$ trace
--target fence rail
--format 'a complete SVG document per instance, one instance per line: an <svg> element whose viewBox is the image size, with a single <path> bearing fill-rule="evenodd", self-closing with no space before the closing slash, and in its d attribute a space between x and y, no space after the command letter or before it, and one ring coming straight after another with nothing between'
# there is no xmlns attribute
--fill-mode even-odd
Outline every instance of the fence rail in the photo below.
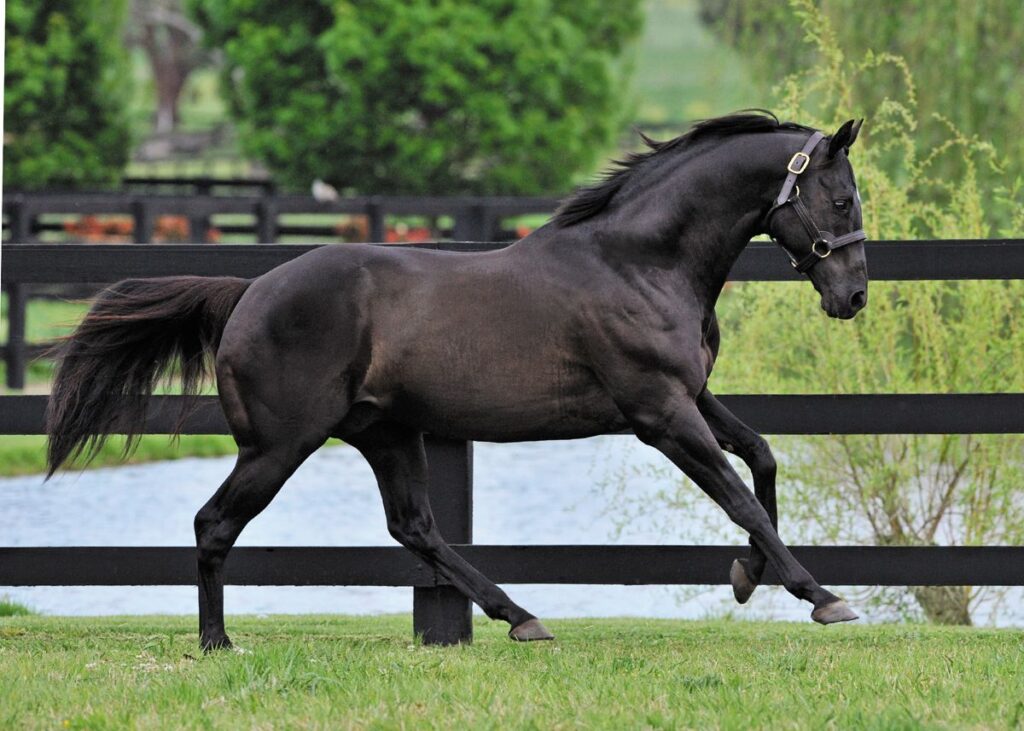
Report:
<svg viewBox="0 0 1024 731"><path fill-rule="evenodd" d="M883 434L1024 434L1024 394L1014 393L977 394L721 395L717 399L743 421L759 432L780 435ZM44 434L45 396L1 397L0 434ZM216 396L204 396L197 400L195 409L183 423L181 434L229 434L227 424ZM153 396L143 433L168 434L176 427L184 396Z"/></svg>
<svg viewBox="0 0 1024 731"><path fill-rule="evenodd" d="M500 583L726 584L730 560L745 553L746 547L716 546L484 546L472 544L472 443L427 439L431 499L441 532L470 561ZM757 430L772 434L975 433L1024 433L1024 394L731 395L720 400ZM226 567L228 583L271 585L377 585L414 587L414 630L428 642L447 643L471 639L470 602L402 548L270 547L234 549ZM256 276L314 247L309 246L75 245L25 245L4 248L3 285L9 289L37 283L104 283L127 277L183 274ZM1024 547L839 547L794 547L794 554L823 582L847 585L1024 585ZM194 584L196 578L193 548L92 547L50 548L0 548L0 585L68 585ZM875 242L868 245L868 258L873 279L1024 279L1024 240ZM40 434L43 430L45 396L0 396L0 434ZM796 278L784 257L768 244L751 244L733 270L730 279L783 281ZM184 427L185 433L226 433L226 424L215 397L202 397ZM182 397L163 396L153 398L147 433L167 433L175 424ZM424 245L431 248L461 251L498 249L500 244L454 242ZM778 583L770 571L765 583Z"/></svg>
<svg viewBox="0 0 1024 731"><path fill-rule="evenodd" d="M730 562L748 552L746 547L721 546L657 545L481 545L453 544L454 549L495 582L505 584L686 585L727 583ZM872 586L941 585L1024 586L1024 547L853 547L791 546L795 556L821 583ZM226 582L233 585L360 586L409 586L424 589L449 586L446 581L402 547L234 547L226 566ZM0 586L122 585L192 585L196 584L195 549L180 547L75 547L67 548L0 548ZM762 583L779 585L778 576L769 567Z"/></svg>
<svg viewBox="0 0 1024 731"><path fill-rule="evenodd" d="M385 216L390 215L421 216L453 216L452 238L477 241L494 241L501 217L535 213L546 214L557 208L558 200L550 197L412 196L351 196L321 203L310 196L292 195L216 196L204 194L166 195L123 193L53 193L8 193L3 196L4 229L9 231L9 240L16 243L30 243L43 230L60 230L60 225L49 225L38 220L40 216L55 214L84 215L121 215L133 218L133 239L138 243L151 243L158 216L175 215L188 217L190 242L199 244L206 243L213 215L245 214L253 217L252 224L232 224L231 232L253 233L260 242L275 243L281 234L328 236L332 231L321 226L284 225L279 217L288 214L342 214L366 216L369 242L386 241Z"/></svg>
<svg viewBox="0 0 1024 731"><path fill-rule="evenodd" d="M5 247L2 280L9 297L10 339L3 348L8 388L24 388L24 373L31 355L44 349L41 344L26 343L24 336L28 286L39 284L102 284L132 277L184 275L256 277L289 260L322 245L272 245L216 246L189 244L134 245L118 244L20 244ZM889 241L871 242L866 246L871 276L874 280L1024 279L1024 240L1008 239L1004 240L942 240L907 243ZM761 242L749 245L730 273L730 281L796 281L799 277L773 245ZM484 251L502 248L509 243L477 242L446 242L408 245L451 251Z"/></svg>

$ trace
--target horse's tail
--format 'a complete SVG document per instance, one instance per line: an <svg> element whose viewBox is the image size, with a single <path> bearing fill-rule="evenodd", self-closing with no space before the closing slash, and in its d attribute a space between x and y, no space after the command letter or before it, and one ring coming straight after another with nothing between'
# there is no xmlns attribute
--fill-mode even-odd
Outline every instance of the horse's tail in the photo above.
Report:
<svg viewBox="0 0 1024 731"><path fill-rule="evenodd" d="M47 407L46 426L48 437L48 477L66 461L86 453L88 460L94 457L109 434L121 431L129 436L125 446L126 457L136 445L145 421L147 401L159 379L177 362L183 394L194 398L187 400L178 423L179 428L205 380L228 318L251 281L235 277L179 277L123 280L102 291L75 332L64 341L59 354L59 364Z"/></svg>

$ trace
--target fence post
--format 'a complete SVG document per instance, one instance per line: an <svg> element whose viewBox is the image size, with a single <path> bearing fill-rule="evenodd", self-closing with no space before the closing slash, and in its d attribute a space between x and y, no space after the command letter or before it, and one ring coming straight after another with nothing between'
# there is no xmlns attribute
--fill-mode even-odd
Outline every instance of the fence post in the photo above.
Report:
<svg viewBox="0 0 1024 731"><path fill-rule="evenodd" d="M446 440L428 436L425 443L429 470L429 497L436 523L443 537L450 543L472 543L472 442ZM472 605L469 599L452 586L414 587L413 615L414 633L422 637L424 644L446 645L472 642Z"/></svg>
<svg viewBox="0 0 1024 731"><path fill-rule="evenodd" d="M383 211L381 205L375 202L371 202L366 204L366 214L368 221L368 234L369 242L374 243L384 243L386 239L385 221Z"/></svg>
<svg viewBox="0 0 1024 731"><path fill-rule="evenodd" d="M189 199L187 217L189 228L189 242L199 244L208 243L208 236L211 225L211 201L212 187L207 178L201 178L197 180L196 187L197 194Z"/></svg>
<svg viewBox="0 0 1024 731"><path fill-rule="evenodd" d="M154 231L154 218L150 210L146 197L139 197L132 201L133 217L134 221L133 238L135 243L144 244L152 243Z"/></svg>
<svg viewBox="0 0 1024 731"><path fill-rule="evenodd" d="M477 204L469 206L460 210L456 213L453 229L453 239L457 241L472 241L477 242L490 241L494 238L493 231L493 217L485 206Z"/></svg>
<svg viewBox="0 0 1024 731"><path fill-rule="evenodd" d="M278 227L278 213L276 203L272 196L267 195L260 198L256 204L257 232L257 243L271 244L276 243L279 234Z"/></svg>
<svg viewBox="0 0 1024 731"><path fill-rule="evenodd" d="M25 338L25 328L27 293L25 284L13 283L7 286L8 302L7 314L8 320L8 339L5 350L6 372L6 385L12 389L23 389L25 385L26 355Z"/></svg>
<svg viewBox="0 0 1024 731"><path fill-rule="evenodd" d="M28 204L22 197L18 196L8 203L8 213L10 233L9 243L15 244L32 243L32 230L33 216L30 212Z"/></svg>

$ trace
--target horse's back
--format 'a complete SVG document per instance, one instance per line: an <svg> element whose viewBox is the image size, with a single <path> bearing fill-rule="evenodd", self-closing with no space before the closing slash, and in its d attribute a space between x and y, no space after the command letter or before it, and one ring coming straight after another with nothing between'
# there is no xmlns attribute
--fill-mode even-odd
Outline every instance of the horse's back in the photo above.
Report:
<svg viewBox="0 0 1024 731"><path fill-rule="evenodd" d="M594 379L576 342L574 291L523 256L504 251L468 254L343 244L316 250L279 267L256 281L240 301L225 331L217 372L246 370L250 384L272 396L285 393L290 404L304 404L312 398L340 412L353 406L431 432L475 439L506 440L580 435L614 429L617 413ZM294 386L281 381L293 377Z"/></svg>

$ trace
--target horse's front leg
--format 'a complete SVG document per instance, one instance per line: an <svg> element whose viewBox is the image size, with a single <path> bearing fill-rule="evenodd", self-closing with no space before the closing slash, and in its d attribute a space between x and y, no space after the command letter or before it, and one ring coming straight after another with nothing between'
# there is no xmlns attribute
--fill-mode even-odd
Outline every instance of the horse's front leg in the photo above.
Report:
<svg viewBox="0 0 1024 731"><path fill-rule="evenodd" d="M661 451L688 476L726 512L730 519L749 533L753 542L765 555L790 593L813 604L812 620L824 624L852 620L857 618L844 601L820 586L803 566L799 564L779 537L766 510L734 471L719 446L711 429L700 412L694 400L681 386L655 400L646 397L632 400L626 415L640 439Z"/></svg>
<svg viewBox="0 0 1024 731"><path fill-rule="evenodd" d="M709 390L704 389L696 400L697 406L722 449L733 453L740 457L749 468L753 478L755 495L768 514L774 529L778 529L776 498L776 463L768 443L756 432L741 421L717 400ZM767 559L763 552L752 539L749 559L736 559L729 574L735 597L740 604L745 604L761 580Z"/></svg>

